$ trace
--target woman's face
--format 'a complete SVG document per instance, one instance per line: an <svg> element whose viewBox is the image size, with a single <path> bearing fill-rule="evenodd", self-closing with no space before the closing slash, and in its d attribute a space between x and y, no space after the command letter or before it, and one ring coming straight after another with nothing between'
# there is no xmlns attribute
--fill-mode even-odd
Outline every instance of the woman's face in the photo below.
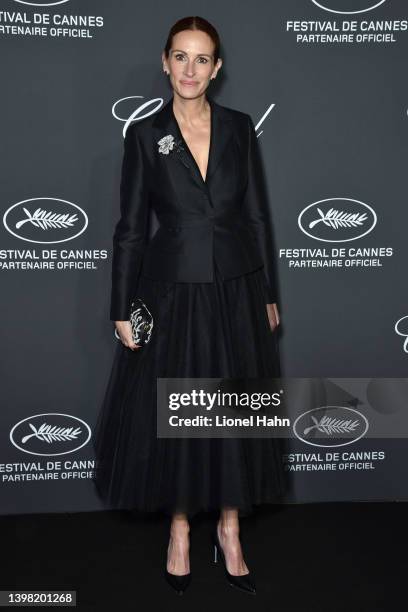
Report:
<svg viewBox="0 0 408 612"><path fill-rule="evenodd" d="M210 79L215 77L222 63L220 58L215 65L213 57L214 47L212 40L205 32L197 30L186 30L176 34L173 38L172 45L167 59L162 53L162 59L164 68L169 74L170 81L174 91L184 98L196 98L203 94L209 85Z"/></svg>

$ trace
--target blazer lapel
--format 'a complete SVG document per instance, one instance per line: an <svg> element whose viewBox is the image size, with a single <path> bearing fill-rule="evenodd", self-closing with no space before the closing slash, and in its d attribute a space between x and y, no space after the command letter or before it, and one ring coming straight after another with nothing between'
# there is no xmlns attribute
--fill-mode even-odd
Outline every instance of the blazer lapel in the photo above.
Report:
<svg viewBox="0 0 408 612"><path fill-rule="evenodd" d="M204 181L198 166L183 137L173 111L173 96L162 108L156 115L154 122L155 127L159 129L160 138L171 133L176 139L175 147L169 153L182 164L190 174L199 187L206 190L209 184L209 180L214 173L224 153L233 133L231 119L229 115L223 111L223 107L219 105L211 98L207 97L211 107L211 130L209 156L206 176L206 180Z"/></svg>
<svg viewBox="0 0 408 612"><path fill-rule="evenodd" d="M232 138L233 133L231 117L226 113L224 111L222 106L219 105L208 96L208 100L211 106L212 111L211 120L211 140L206 180L206 184L216 170L219 163L226 151L227 146Z"/></svg>

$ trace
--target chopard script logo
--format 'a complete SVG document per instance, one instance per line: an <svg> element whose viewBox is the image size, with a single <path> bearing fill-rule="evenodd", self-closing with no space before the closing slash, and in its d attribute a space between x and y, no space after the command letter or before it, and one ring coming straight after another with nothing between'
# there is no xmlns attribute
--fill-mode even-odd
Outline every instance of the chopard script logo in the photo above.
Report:
<svg viewBox="0 0 408 612"><path fill-rule="evenodd" d="M403 348L404 352L408 353L408 315L401 317L395 324L394 331L400 336L404 337L405 339L404 343L403 344ZM405 330L403 330L403 327L405 327Z"/></svg>
<svg viewBox="0 0 408 612"><path fill-rule="evenodd" d="M124 123L122 133L124 138L128 127L134 120L140 121L140 120L153 114L163 106L163 98L156 98L146 101L130 113L126 120L117 114L117 107L120 105L127 107L127 100L143 99L145 97L136 95L137 96L129 96L122 98L115 102L112 108L112 114L114 118Z"/></svg>
<svg viewBox="0 0 408 612"><path fill-rule="evenodd" d="M129 105L129 100L144 99L143 96L136 95L134 96L128 96L120 99L115 102L112 108L112 114L115 119L124 123L122 133L124 138L128 127L133 121L138 121L155 113L162 107L164 103L163 98L156 98L146 101L130 113L129 115L122 113L128 117L125 118L118 113L118 106L120 105L125 108ZM255 128L258 137L263 133L262 129L259 133L258 130L268 116L275 105L272 102L263 114L258 122L256 123Z"/></svg>

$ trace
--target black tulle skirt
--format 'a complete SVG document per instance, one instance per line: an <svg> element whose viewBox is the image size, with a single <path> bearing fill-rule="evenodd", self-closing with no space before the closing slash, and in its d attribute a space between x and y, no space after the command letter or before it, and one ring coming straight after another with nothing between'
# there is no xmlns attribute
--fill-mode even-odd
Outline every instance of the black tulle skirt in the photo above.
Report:
<svg viewBox="0 0 408 612"><path fill-rule="evenodd" d="M251 378L280 376L277 333L271 330L266 309L266 279L263 268L234 279L223 280L215 267L214 283L175 283L156 280L141 276L138 285L138 295L148 306L155 320L150 342L141 349L130 350L117 340L112 368L93 437L96 465L93 479L99 496L112 508L167 513L184 512L191 516L201 511L219 510L223 507L239 509L239 516L251 515L254 505L277 502L285 490L279 438L158 438L156 431L156 377L206 377Z"/></svg>

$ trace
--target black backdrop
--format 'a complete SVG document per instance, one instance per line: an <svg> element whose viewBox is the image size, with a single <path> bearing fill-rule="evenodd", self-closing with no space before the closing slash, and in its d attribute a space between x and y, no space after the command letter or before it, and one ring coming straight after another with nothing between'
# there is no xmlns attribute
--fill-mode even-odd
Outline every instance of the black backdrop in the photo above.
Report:
<svg viewBox="0 0 408 612"><path fill-rule="evenodd" d="M127 0L116 3L100 0L31 3L14 0L0 0L0 39L2 63L1 126L1 203L3 215L0 254L2 289L1 352L2 356L0 469L1 513L90 510L101 507L89 480L94 466L90 437L102 399L116 343L109 317L111 237L118 214L119 178L125 123L146 102L154 101L142 112L152 112L172 95L159 60L170 25L182 16L197 14L211 20L221 34L224 65L210 92L219 103L251 113L256 125L266 170L273 218L279 277L282 363L286 377L342 377L337 383L353 398L349 405L382 418L406 412L408 347L407 260L407 146L408 136L406 60L408 50L407 9L405 0L270 0L214 2L137 3ZM365 499L401 499L407 496L403 427L400 437L358 440L351 449L371 465L353 469L344 455L345 468L331 473L310 468L331 461L326 452L294 438L289 454L282 458L292 471L287 502Z"/></svg>

